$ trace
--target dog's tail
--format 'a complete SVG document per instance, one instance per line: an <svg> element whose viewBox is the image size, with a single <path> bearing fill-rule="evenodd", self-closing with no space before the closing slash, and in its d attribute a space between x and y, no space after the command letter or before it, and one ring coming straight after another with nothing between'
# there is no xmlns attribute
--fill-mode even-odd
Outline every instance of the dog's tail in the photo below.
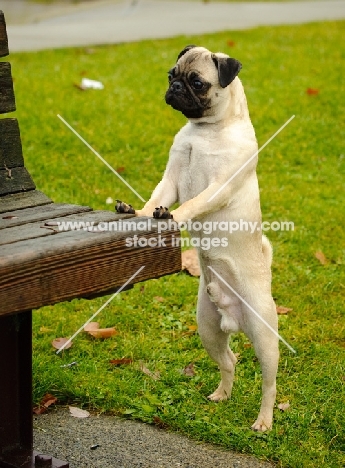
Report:
<svg viewBox="0 0 345 468"><path fill-rule="evenodd" d="M265 235L262 235L262 249L264 256L267 260L269 267L271 267L273 255L273 251L271 243Z"/></svg>

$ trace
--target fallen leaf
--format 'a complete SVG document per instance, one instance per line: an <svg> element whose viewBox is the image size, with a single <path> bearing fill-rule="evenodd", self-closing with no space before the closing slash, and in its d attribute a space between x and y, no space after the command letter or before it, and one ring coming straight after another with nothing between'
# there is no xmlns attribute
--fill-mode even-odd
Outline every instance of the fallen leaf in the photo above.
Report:
<svg viewBox="0 0 345 468"><path fill-rule="evenodd" d="M288 403L281 403L277 405L277 406L280 410L284 412L288 410L290 408L290 404Z"/></svg>
<svg viewBox="0 0 345 468"><path fill-rule="evenodd" d="M235 42L231 40L228 40L227 43L228 46L231 47L235 46Z"/></svg>
<svg viewBox="0 0 345 468"><path fill-rule="evenodd" d="M118 167L116 170L117 173L121 173L125 171L125 167Z"/></svg>
<svg viewBox="0 0 345 468"><path fill-rule="evenodd" d="M243 347L246 349L253 347L252 346L252 344L250 343L244 343Z"/></svg>
<svg viewBox="0 0 345 468"><path fill-rule="evenodd" d="M90 334L95 338L105 338L103 339L109 338L116 334L117 334L117 332L114 327L109 328L89 330L89 334Z"/></svg>
<svg viewBox="0 0 345 468"><path fill-rule="evenodd" d="M162 420L162 419L157 416L154 416L153 419L153 423L158 427L161 429L166 429L170 426Z"/></svg>
<svg viewBox="0 0 345 468"><path fill-rule="evenodd" d="M326 265L328 262L327 258L326 257L322 251L317 251L316 253L315 251L315 256L318 261L319 259L319 261L322 265Z"/></svg>
<svg viewBox="0 0 345 468"><path fill-rule="evenodd" d="M88 411L80 409L81 408L73 407L69 406L69 408L71 416L78 418L86 418L90 416L90 414Z"/></svg>
<svg viewBox="0 0 345 468"><path fill-rule="evenodd" d="M154 299L155 300L158 302L163 302L166 300L164 298L159 296L155 296Z"/></svg>
<svg viewBox="0 0 345 468"><path fill-rule="evenodd" d="M195 376L196 374L194 368L194 363L190 363L190 364L186 366L183 370L183 375L185 375L189 377Z"/></svg>
<svg viewBox="0 0 345 468"><path fill-rule="evenodd" d="M87 332L93 331L99 329L99 323L97 322L89 322L88 324L84 326L84 331Z"/></svg>
<svg viewBox="0 0 345 468"><path fill-rule="evenodd" d="M200 269L197 251L194 247L194 249L190 249L183 252L182 252L181 256L182 262L182 270L186 269L192 276L200 276Z"/></svg>
<svg viewBox="0 0 345 468"><path fill-rule="evenodd" d="M51 405L56 403L58 399L52 395L50 394L46 394L42 399L39 405L33 409L33 412L36 414L41 414L47 411L47 408Z"/></svg>
<svg viewBox="0 0 345 468"><path fill-rule="evenodd" d="M278 315L284 315L293 310L294 309L282 306L276 306L276 311Z"/></svg>
<svg viewBox="0 0 345 468"><path fill-rule="evenodd" d="M86 91L87 88L83 86L82 85L77 83L73 83L74 88L75 87L81 91Z"/></svg>
<svg viewBox="0 0 345 468"><path fill-rule="evenodd" d="M157 372L154 372L150 371L141 361L140 365L140 369L141 371L155 380L159 380L160 378L160 374L157 370Z"/></svg>
<svg viewBox="0 0 345 468"><path fill-rule="evenodd" d="M308 88L307 87L306 93L309 95L317 95L319 94L319 90L318 89Z"/></svg>
<svg viewBox="0 0 345 468"><path fill-rule="evenodd" d="M120 359L114 359L109 361L110 363L111 364L115 366L126 365L128 365L132 363L134 361L130 358L122 358Z"/></svg>
<svg viewBox="0 0 345 468"><path fill-rule="evenodd" d="M190 331L196 331L197 329L197 325L189 325L188 328Z"/></svg>
<svg viewBox="0 0 345 468"><path fill-rule="evenodd" d="M60 349L65 343L69 341L69 339L67 338L57 338L52 341L52 346L56 349ZM68 349L71 348L72 344L72 342L69 342L67 346L64 347L64 349Z"/></svg>

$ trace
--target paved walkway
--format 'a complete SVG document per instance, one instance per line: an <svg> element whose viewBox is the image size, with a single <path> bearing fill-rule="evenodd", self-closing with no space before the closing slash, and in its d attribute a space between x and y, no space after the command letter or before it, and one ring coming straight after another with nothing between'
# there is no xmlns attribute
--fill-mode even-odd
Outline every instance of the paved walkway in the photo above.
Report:
<svg viewBox="0 0 345 468"><path fill-rule="evenodd" d="M223 3L195 1L143 0L107 0L91 1L76 5L51 5L40 11L28 11L26 18L20 17L20 10L18 6L24 4L19 0L0 0L0 7L9 13L8 30L10 38L10 48L12 52L74 46L83 46L124 42L145 39L164 38L183 34L187 35L248 28L263 25L294 24L313 21L341 19L345 19L345 0L312 1L272 3ZM14 24L19 21L26 21L26 24ZM17 3L17 17L14 9Z"/></svg>

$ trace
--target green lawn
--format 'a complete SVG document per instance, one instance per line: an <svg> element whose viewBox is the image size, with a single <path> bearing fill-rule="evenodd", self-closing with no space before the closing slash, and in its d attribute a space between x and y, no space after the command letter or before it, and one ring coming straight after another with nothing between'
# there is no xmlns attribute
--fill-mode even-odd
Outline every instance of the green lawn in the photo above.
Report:
<svg viewBox="0 0 345 468"><path fill-rule="evenodd" d="M294 356L281 344L277 403L290 402L288 412L275 411L275 425L269 434L257 434L249 430L258 413L261 381L259 365L243 334L233 336L232 347L240 356L232 400L215 405L205 398L218 383L218 371L203 349L197 334L188 327L194 326L198 280L183 273L148 282L118 296L98 317L102 327L115 326L120 333L107 341L94 340L83 334L75 339L74 346L61 357L55 355L51 343L53 337L69 337L107 300L76 301L43 308L34 312L34 396L36 403L47 391L57 396L61 404L69 402L97 411L105 411L149 422L162 421L171 429L201 440L277 462L280 467L303 468L339 468L345 465L344 412L345 354L344 295L345 291L344 250L344 74L343 21L288 27L270 27L200 36L109 46L16 54L11 55L17 102L17 116L20 122L26 164L39 188L56 201L91 205L98 209L112 209L104 203L107 197L120 198L139 208L142 204L57 118L58 112L115 168L124 167L123 177L147 199L162 175L173 136L186 119L164 104L167 74L178 53L186 44L193 43L229 53L243 63L241 75L260 146L294 113L296 118L260 153L258 171L261 188L263 219L267 221L289 220L295 222L295 232L268 232L274 247L273 293L277 303L293 309L287 316L279 316L280 333L298 352ZM105 89L101 91L81 91L72 84L80 82L82 76L103 81ZM107 361L124 357L133 358L133 365L112 368ZM140 371L140 360L152 371L160 371L160 380L155 380ZM179 371L193 361L197 375L191 378ZM321 250L329 261L323 266L314 256ZM70 369L59 366L77 360L78 367ZM307 94L307 88L318 90L318 94Z"/></svg>

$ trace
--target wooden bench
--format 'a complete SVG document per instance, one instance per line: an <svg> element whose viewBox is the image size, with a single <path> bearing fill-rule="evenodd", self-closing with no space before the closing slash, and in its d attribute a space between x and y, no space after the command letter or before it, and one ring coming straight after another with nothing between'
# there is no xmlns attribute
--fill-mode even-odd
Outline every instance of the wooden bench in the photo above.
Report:
<svg viewBox="0 0 345 468"><path fill-rule="evenodd" d="M108 294L117 290L143 266L142 270L129 284L135 283L180 271L181 265L180 248L172 244L172 236L178 237L176 231L163 232L166 247L157 248L147 247L125 247L125 239L136 234L122 231L91 232L87 230L58 231L57 221L110 222L129 217L136 223L145 218L135 218L131 215L120 215L110 211L93 211L90 207L67 204L57 204L37 189L24 163L18 121L14 118L1 118L0 124L0 383L0 467L24 468L37 466L68 467L68 463L33 453L32 382L32 309L76 298L89 298ZM0 114L11 112L16 109L10 63L0 61ZM4 15L0 11L0 58L8 55L8 43ZM158 237L156 227L137 234L147 239Z"/></svg>

